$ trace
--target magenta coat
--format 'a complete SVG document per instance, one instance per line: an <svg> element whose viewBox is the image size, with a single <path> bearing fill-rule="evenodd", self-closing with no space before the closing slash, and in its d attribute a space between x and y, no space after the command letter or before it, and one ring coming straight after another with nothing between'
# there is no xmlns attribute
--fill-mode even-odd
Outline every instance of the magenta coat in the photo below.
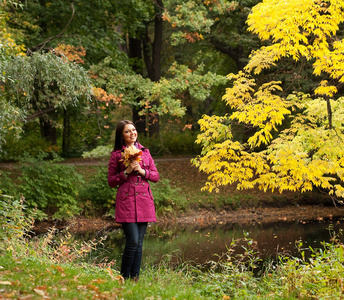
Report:
<svg viewBox="0 0 344 300"><path fill-rule="evenodd" d="M153 196L148 181L155 182L159 181L159 174L156 168L152 157L148 149L138 143L137 147L142 150L142 155L140 163L141 166L146 172L145 178L134 171L127 176L123 175L126 168L120 160L122 159L122 152L125 149L114 151L112 152L108 168L108 183L110 187L117 188L115 217L115 221L119 223L140 222L156 222L156 217Z"/></svg>

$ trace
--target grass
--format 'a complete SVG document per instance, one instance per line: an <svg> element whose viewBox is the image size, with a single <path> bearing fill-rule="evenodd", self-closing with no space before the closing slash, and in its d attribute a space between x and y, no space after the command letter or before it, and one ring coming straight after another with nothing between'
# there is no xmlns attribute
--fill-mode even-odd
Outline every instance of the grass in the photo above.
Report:
<svg viewBox="0 0 344 300"><path fill-rule="evenodd" d="M0 295L6 299L108 299L205 299L192 286L183 274L166 270L154 270L146 271L139 283L131 281L123 281L122 277L117 274L110 268L100 268L92 265L66 264L54 264L47 260L35 257L22 257L19 259L15 259L8 253L0 258Z"/></svg>
<svg viewBox="0 0 344 300"><path fill-rule="evenodd" d="M6 242L7 246L11 244L12 249L0 250L0 299L130 299L246 299L343 299L344 293L344 249L343 245L336 243L325 245L324 250L313 253L312 258L307 261L301 258L283 257L276 263L267 263L262 273L253 272L259 261L252 247L252 242L247 238L247 252L243 255L236 256L234 252L228 251L227 259L220 262L209 262L209 267L205 269L199 266L192 266L185 264L173 268L163 262L157 267L146 267L142 273L139 282L125 281L110 266L97 266L80 262L71 262L63 263L52 260L41 252L24 255L33 245L30 241L24 246L23 239L19 239L13 244L14 240Z"/></svg>
<svg viewBox="0 0 344 300"><path fill-rule="evenodd" d="M74 241L70 242L71 236L67 234L59 239L55 239L55 233L52 229L45 236L32 238L28 235L32 225L32 219L24 213L25 208L22 202L0 194L0 299L101 299L215 299L344 299L344 247L334 233L332 237L332 243L325 244L322 250L313 251L311 258L306 260L302 254L303 244L299 243L300 258L282 256L278 262L267 262L263 267L259 266L260 260L255 250L255 242L246 237L239 241L245 252L237 255L234 250L238 241L233 240L224 259L217 262L209 262L207 268L186 263L172 266L163 261L157 266L144 266L139 282L125 281L112 267L110 262L97 265L83 262L83 257L90 253L101 240L78 244Z"/></svg>

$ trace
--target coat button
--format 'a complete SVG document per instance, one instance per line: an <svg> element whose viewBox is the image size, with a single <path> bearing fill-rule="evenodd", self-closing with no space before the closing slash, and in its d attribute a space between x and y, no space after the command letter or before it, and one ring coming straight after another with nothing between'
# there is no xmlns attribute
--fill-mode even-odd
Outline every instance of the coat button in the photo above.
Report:
<svg viewBox="0 0 344 300"><path fill-rule="evenodd" d="M128 193L126 193L126 196L128 196Z"/></svg>
<svg viewBox="0 0 344 300"><path fill-rule="evenodd" d="M145 196L145 193L143 193L143 196Z"/></svg>
<svg viewBox="0 0 344 300"><path fill-rule="evenodd" d="M138 193L137 191L136 195L140 194Z"/></svg>
<svg viewBox="0 0 344 300"><path fill-rule="evenodd" d="M145 183L142 183L142 185L145 185Z"/></svg>
<svg viewBox="0 0 344 300"><path fill-rule="evenodd" d="M138 183L135 183L135 185L138 185Z"/></svg>

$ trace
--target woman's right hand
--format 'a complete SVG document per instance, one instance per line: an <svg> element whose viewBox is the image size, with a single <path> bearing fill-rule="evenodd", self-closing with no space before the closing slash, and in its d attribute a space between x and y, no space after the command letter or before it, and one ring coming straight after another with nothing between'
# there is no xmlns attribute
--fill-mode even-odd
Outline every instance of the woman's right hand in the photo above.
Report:
<svg viewBox="0 0 344 300"><path fill-rule="evenodd" d="M129 163L131 164L127 167L126 172L128 174L129 174L133 171L135 166L134 167L133 163Z"/></svg>
<svg viewBox="0 0 344 300"><path fill-rule="evenodd" d="M135 160L133 160L133 162L132 160L126 170L126 171L129 175L132 171L134 171L138 170L136 169L140 167L139 162Z"/></svg>

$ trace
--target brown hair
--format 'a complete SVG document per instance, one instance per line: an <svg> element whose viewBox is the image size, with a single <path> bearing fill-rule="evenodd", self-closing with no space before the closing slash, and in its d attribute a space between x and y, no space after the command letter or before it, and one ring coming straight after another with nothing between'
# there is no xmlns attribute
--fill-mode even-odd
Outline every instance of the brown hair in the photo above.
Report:
<svg viewBox="0 0 344 300"><path fill-rule="evenodd" d="M125 125L130 124L134 126L136 129L136 127L132 121L128 120L123 120L119 122L118 123L116 129L115 137L115 141L114 150L112 151L121 150L125 144L125 143L122 137L123 132Z"/></svg>

